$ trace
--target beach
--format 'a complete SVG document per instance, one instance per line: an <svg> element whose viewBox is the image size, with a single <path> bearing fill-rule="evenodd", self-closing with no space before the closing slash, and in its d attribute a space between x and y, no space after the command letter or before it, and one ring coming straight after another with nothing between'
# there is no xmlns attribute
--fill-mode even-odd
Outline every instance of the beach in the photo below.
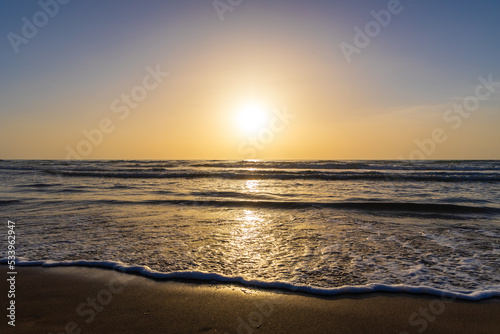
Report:
<svg viewBox="0 0 500 334"><path fill-rule="evenodd" d="M321 297L275 290L260 290L234 285L224 285L214 282L201 284L193 282L156 281L148 278L101 269L77 267L17 267L16 288L16 327L8 326L5 318L0 325L1 333L334 333L422 333L495 333L500 326L500 299L489 299L475 302L442 300L438 297L397 293L351 294L332 297ZM7 266L1 266L2 276L6 276ZM2 280L2 291L6 291L6 280ZM5 311L5 298L2 306Z"/></svg>
<svg viewBox="0 0 500 334"><path fill-rule="evenodd" d="M266 1L221 0L207 1L93 1L41 0L33 1L0 1L4 39L0 69L0 236L0 305L3 309L0 333L80 334L85 333L204 333L235 334L286 333L493 333L500 334L500 45L498 41L500 1Z"/></svg>
<svg viewBox="0 0 500 334"><path fill-rule="evenodd" d="M0 207L5 218L3 231L11 236L1 244L0 263L5 273L9 257L15 256L15 297L8 297L10 274L3 274L4 312L15 299L15 333L295 333L492 333L499 328L500 268L497 261L500 251L500 211L498 192L500 163L496 161L432 161L415 164L398 161L9 161L0 162L6 180L0 187ZM13 331L5 314L0 332Z"/></svg>

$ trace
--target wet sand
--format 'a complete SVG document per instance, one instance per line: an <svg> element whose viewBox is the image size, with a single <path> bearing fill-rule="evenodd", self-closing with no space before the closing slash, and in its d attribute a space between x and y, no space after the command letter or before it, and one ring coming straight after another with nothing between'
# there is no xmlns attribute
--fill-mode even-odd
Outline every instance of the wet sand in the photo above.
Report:
<svg viewBox="0 0 500 334"><path fill-rule="evenodd" d="M478 302L456 301L443 301L439 297L384 293L349 295L323 298L304 294L296 294L274 290L261 290L231 285L185 282L164 282L103 269L72 267L17 267L16 284L16 312L15 327L8 325L7 310L7 266L0 266L2 305L3 312L0 333L197 333L397 333L498 333L500 328L500 299L492 299Z"/></svg>

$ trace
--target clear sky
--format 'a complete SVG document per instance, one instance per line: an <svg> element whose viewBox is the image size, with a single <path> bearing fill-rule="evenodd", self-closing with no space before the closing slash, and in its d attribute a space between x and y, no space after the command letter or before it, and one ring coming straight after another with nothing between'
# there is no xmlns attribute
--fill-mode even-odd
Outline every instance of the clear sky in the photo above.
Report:
<svg viewBox="0 0 500 334"><path fill-rule="evenodd" d="M111 0L0 1L0 159L249 159L500 159L500 82L500 49L500 2L496 0L477 1L443 0L375 0L346 1L334 0L223 0L219 1Z"/></svg>

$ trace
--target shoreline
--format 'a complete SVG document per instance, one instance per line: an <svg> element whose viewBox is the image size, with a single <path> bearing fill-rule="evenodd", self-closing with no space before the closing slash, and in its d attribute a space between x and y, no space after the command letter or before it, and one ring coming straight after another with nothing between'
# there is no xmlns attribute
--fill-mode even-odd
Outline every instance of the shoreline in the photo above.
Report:
<svg viewBox="0 0 500 334"><path fill-rule="evenodd" d="M500 327L500 297L478 301L448 300L427 295L381 292L322 296L278 290L253 288L217 282L209 283L169 281L160 281L141 276L118 272L109 268L18 266L16 278L16 327L9 326L5 315L0 327L1 333L112 333L116 332L171 333L321 333L333 331L347 333L417 333L421 332L460 333L481 332L492 333ZM7 281L2 279L2 308L7 312ZM7 278L7 266L0 265L2 275Z"/></svg>
<svg viewBox="0 0 500 334"><path fill-rule="evenodd" d="M491 290L478 291L470 293L448 291L426 286L386 285L377 283L355 286L341 286L333 288L326 288L303 285L296 285L292 283L279 281L264 281L249 279L237 276L229 276L221 274L196 271L182 271L166 273L154 271L147 267L128 265L120 262L79 260L63 262L27 261L17 262L15 266L23 268L37 267L44 268L85 268L115 271L119 273L147 278L159 282L170 282L204 284L215 284L239 286L245 288L269 291L278 291L295 294L301 294L307 296L328 297L363 294L382 293L406 294L414 296L426 296L451 300L477 301L493 299L500 299L500 292ZM7 259L3 258L0 261L0 268L6 267Z"/></svg>

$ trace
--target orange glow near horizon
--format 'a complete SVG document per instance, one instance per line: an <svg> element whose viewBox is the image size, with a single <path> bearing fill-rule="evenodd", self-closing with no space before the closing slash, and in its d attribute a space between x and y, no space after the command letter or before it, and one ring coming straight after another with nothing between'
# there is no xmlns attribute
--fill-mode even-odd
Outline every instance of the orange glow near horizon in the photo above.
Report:
<svg viewBox="0 0 500 334"><path fill-rule="evenodd" d="M66 25L54 21L28 45L22 45L19 55L6 51L2 79L5 88L0 93L2 120L0 124L0 159L64 159L68 157L87 159L194 159L232 160L259 159L271 160L406 159L432 136L434 129L442 129L447 139L425 154L424 159L499 159L500 88L493 84L494 92L469 116L445 115L446 110L475 93L479 76L498 82L500 78L492 59L499 59L488 51L489 56L468 59L470 66L448 67L454 64L442 50L456 39L450 27L443 27L443 38L435 48L420 32L428 26L420 26L399 37L399 25L422 23L413 10L404 10L405 19L396 20L348 63L339 46L342 41L352 43L355 25L364 26L363 16L378 6L370 4L302 1L291 4L262 2L238 6L222 23L211 7L187 2L155 2L145 7L138 2L120 9L127 21L96 14L115 11L115 2L103 2L97 6L73 5L105 28L97 38L87 20L75 10L60 13L61 17L76 24ZM13 3L20 11L11 17L13 30L19 24L22 7ZM295 117L288 119L276 111L284 108ZM478 39L474 39L468 50L477 50ZM75 44L75 36L85 36L81 44ZM486 34L498 31L492 27L481 31ZM59 62L54 61L62 54L68 55ZM493 45L488 40L486 51ZM454 29L464 29L462 23Z"/></svg>

